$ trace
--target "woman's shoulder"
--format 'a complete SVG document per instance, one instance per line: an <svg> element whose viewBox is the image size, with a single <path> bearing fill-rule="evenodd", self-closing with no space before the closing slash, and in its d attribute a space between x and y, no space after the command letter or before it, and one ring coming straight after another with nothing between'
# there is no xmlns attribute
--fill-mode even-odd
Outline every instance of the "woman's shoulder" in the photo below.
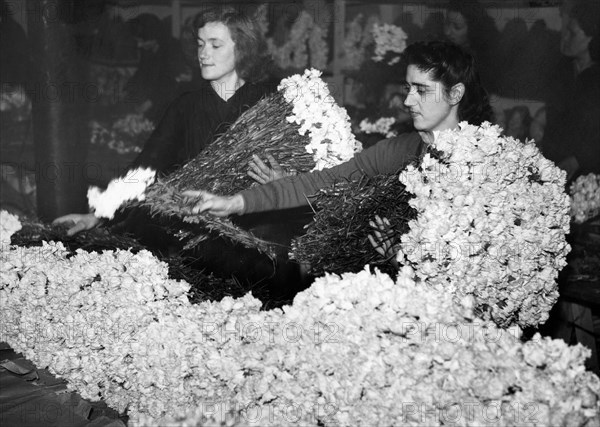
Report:
<svg viewBox="0 0 600 427"><path fill-rule="evenodd" d="M395 159L399 157L404 158L418 156L423 149L424 143L418 132L414 131L403 133L397 136L381 140L372 146L364 150L363 153L368 157L374 156L380 158Z"/></svg>

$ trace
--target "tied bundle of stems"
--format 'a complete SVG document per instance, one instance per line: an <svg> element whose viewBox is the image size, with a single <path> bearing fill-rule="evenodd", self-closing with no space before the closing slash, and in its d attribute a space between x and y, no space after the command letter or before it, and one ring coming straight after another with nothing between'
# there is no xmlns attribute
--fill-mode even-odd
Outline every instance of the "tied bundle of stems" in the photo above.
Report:
<svg viewBox="0 0 600 427"><path fill-rule="evenodd" d="M416 212L408 203L413 196L407 191L396 175L382 175L371 178L364 178L359 181L340 182L316 195L314 205L317 212L312 223L309 224L305 234L293 240L290 257L301 263L309 266L311 274L318 276L327 272L338 274L349 272L359 272L368 264L378 267L382 271L394 276L398 272L387 259L377 253L368 240L368 235L375 231L369 224L377 215L388 219L392 228L388 233L388 239L398 244L402 235L408 231L408 222L416 217Z"/></svg>
<svg viewBox="0 0 600 427"><path fill-rule="evenodd" d="M187 227L179 233L179 237L186 240L186 248L192 248L207 238L211 230L247 247L254 248L269 255L273 255L273 243L258 238L226 218L220 218L205 214L191 216L186 214L185 210L190 204L181 194L186 190L203 190L219 194L233 194L250 187L254 182L247 174L248 164L254 154L264 158L265 154L271 154L285 170L299 172L311 171L316 165L312 155L305 150L310 136L298 134L299 126L285 119L293 113L293 106L285 100L280 93L276 92L260 101L253 107L243 113L229 129L195 158L167 177L158 181L147 189L145 200L139 204L149 208L151 215L162 215L180 219L187 223L202 225L204 227Z"/></svg>

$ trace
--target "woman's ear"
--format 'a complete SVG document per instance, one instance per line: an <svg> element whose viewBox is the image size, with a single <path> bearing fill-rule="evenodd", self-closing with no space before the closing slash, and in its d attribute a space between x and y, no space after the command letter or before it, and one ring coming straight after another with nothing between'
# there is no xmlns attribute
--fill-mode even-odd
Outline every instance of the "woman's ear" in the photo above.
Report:
<svg viewBox="0 0 600 427"><path fill-rule="evenodd" d="M462 83L456 83L451 89L449 93L449 101L451 105L455 105L459 103L463 97L465 92L465 85Z"/></svg>

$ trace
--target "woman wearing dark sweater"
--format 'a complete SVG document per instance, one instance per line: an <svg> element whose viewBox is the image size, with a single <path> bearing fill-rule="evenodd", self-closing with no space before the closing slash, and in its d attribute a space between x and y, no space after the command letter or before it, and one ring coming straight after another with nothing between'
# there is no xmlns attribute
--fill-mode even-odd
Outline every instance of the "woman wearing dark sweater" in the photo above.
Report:
<svg viewBox="0 0 600 427"><path fill-rule="evenodd" d="M265 66L269 64L266 46L258 23L235 9L228 7L206 10L196 16L189 32L185 36L197 56L204 82L197 90L182 94L169 107L146 143L143 150L129 168L148 167L155 169L159 174L168 174L193 158L229 127L242 113L271 91L270 87L260 82L266 71ZM69 214L56 219L55 223L71 224L68 235L92 228L100 224L100 219L90 214Z"/></svg>

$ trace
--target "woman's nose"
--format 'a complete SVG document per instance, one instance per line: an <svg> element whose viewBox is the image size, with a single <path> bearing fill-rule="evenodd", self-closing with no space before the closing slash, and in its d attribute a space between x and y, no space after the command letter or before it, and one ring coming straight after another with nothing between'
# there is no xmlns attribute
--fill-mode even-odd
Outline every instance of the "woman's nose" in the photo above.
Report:
<svg viewBox="0 0 600 427"><path fill-rule="evenodd" d="M414 101L413 96L414 98L414 94L411 90L406 96L403 103L405 105L403 106L409 107L412 105L414 105Z"/></svg>

